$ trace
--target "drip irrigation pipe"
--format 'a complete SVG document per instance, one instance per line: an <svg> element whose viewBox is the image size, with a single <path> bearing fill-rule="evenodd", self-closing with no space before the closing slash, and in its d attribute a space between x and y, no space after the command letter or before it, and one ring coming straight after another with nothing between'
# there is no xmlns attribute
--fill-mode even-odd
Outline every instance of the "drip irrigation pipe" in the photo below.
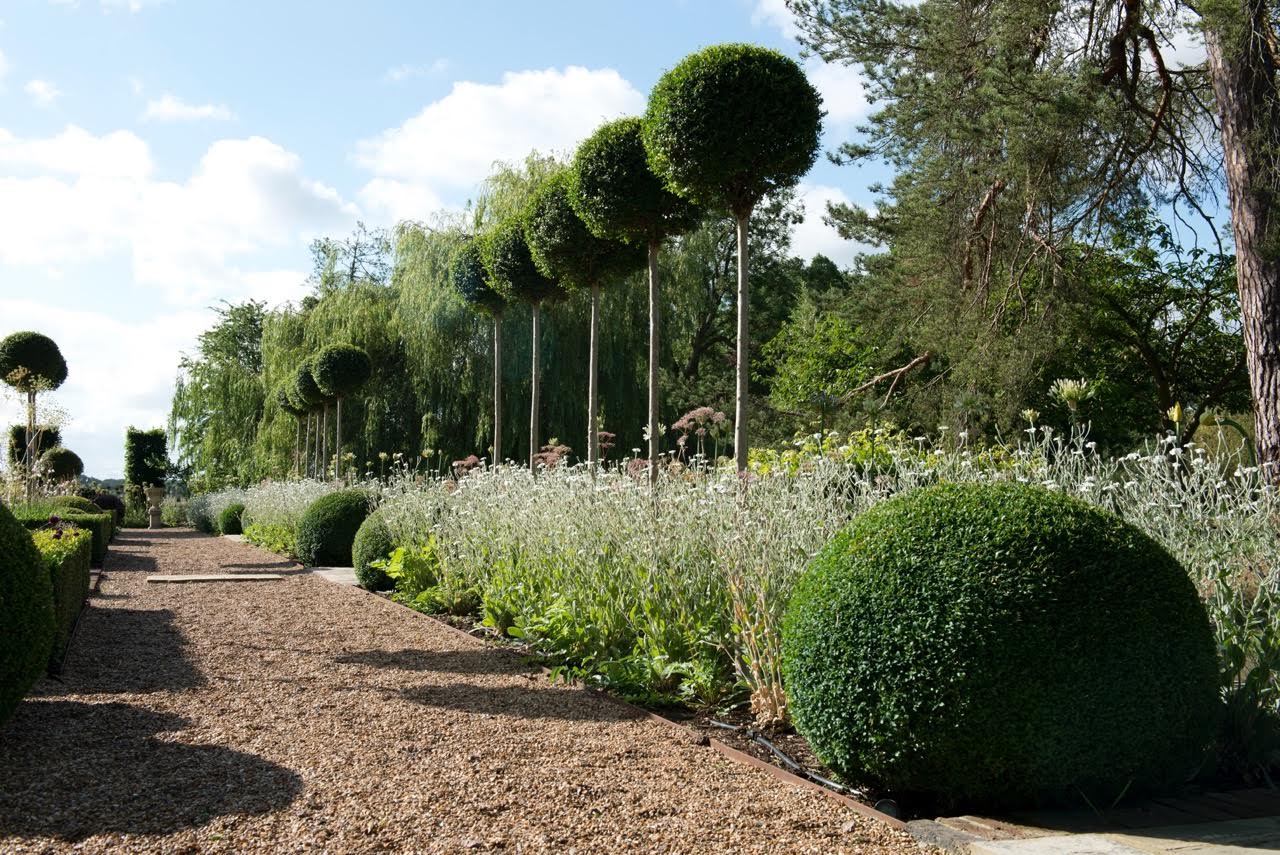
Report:
<svg viewBox="0 0 1280 855"><path fill-rule="evenodd" d="M861 791L846 787L836 782L832 781L805 768L795 761L758 731L752 728L727 723L711 719L710 724L719 728L740 733L753 742L767 749L794 773L842 794L861 795Z"/></svg>

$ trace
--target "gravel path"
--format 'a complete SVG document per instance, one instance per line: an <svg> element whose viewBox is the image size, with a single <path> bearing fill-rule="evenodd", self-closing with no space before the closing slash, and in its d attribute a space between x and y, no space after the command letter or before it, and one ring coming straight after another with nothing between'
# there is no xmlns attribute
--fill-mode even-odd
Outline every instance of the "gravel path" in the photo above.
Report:
<svg viewBox="0 0 1280 855"><path fill-rule="evenodd" d="M431 620L355 589L323 581L266 551L183 530L125 531L112 547L100 593L85 613L61 683L45 679L0 733L0 852L470 852L919 852L911 838L846 811L825 798L730 762L677 730L637 716L625 707L570 687L552 685L517 659L453 634ZM283 571L287 578L272 582L146 585L146 574Z"/></svg>

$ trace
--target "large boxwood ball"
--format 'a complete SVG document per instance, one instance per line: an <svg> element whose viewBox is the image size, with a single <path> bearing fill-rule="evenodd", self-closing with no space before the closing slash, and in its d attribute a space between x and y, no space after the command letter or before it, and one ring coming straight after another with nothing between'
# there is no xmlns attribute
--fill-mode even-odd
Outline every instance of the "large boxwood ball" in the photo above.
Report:
<svg viewBox="0 0 1280 855"><path fill-rule="evenodd" d="M372 367L369 355L361 348L348 344L327 345L317 353L312 362L312 374L322 393L328 397L342 396L355 391L371 377Z"/></svg>
<svg viewBox="0 0 1280 855"><path fill-rule="evenodd" d="M54 617L51 581L46 564L34 545L31 536L4 504L0 503L0 641L0 724L6 720L47 667L54 638Z"/></svg>
<svg viewBox="0 0 1280 855"><path fill-rule="evenodd" d="M0 341L0 381L8 383L21 391L37 391L59 388L66 380L68 371L66 362L55 342L41 333L30 331L18 331Z"/></svg>
<svg viewBox="0 0 1280 855"><path fill-rule="evenodd" d="M234 502L223 508L219 515L218 526L221 535L239 535L243 533L242 516L245 510L245 504L238 502Z"/></svg>
<svg viewBox="0 0 1280 855"><path fill-rule="evenodd" d="M932 486L889 500L861 515L815 558L797 584L783 624L783 672L794 723L823 761L847 779L935 802L941 807L1029 805L1063 796L1107 804L1123 792L1163 789L1184 781L1200 768L1217 713L1217 668L1214 638L1206 612L1187 574L1166 550L1132 525L1096 507L1040 487L1017 484Z"/></svg>
<svg viewBox="0 0 1280 855"><path fill-rule="evenodd" d="M59 446L48 450L40 457L39 468L46 475L61 481L71 480L83 474L84 466L80 457L74 452L64 447Z"/></svg>
<svg viewBox="0 0 1280 855"><path fill-rule="evenodd" d="M368 516L361 525L354 539L352 550L353 565L357 581L361 587L371 591L382 591L394 588L394 581L380 569L369 565L375 561L385 561L396 547L386 523L383 512L378 510Z"/></svg>
<svg viewBox="0 0 1280 855"><path fill-rule="evenodd" d="M338 491L320 497L307 508L299 524L297 535L298 558L305 566L352 566L352 547L356 534L369 512L369 497L364 491L351 489Z"/></svg>

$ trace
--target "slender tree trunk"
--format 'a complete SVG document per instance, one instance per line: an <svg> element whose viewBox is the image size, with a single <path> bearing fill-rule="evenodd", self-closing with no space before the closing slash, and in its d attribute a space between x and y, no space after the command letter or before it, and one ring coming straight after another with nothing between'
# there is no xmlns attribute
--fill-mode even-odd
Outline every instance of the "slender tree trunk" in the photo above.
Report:
<svg viewBox="0 0 1280 855"><path fill-rule="evenodd" d="M329 426L328 422L329 405L327 399L323 405L320 429L320 444L319 467L318 472L321 480L328 480L328 475L327 469L329 460L328 447Z"/></svg>
<svg viewBox="0 0 1280 855"><path fill-rule="evenodd" d="M301 418L295 418L296 425L295 448L293 458L293 473L294 477L300 477L301 459L302 433L302 422Z"/></svg>
<svg viewBox="0 0 1280 855"><path fill-rule="evenodd" d="M535 458L539 450L540 424L539 420L540 400L540 324L541 309L540 303L534 302L532 306L532 348L530 430L529 466L531 471L536 472L536 462Z"/></svg>
<svg viewBox="0 0 1280 855"><path fill-rule="evenodd" d="M341 471L342 463L342 396L338 396L336 400L335 431L335 454L336 460L335 469L335 473L341 481L342 475Z"/></svg>
<svg viewBox="0 0 1280 855"><path fill-rule="evenodd" d="M737 260L738 264L737 307L736 392L734 435L735 457L738 473L746 472L748 456L748 430L749 328L749 265L748 236L750 212L737 217Z"/></svg>
<svg viewBox="0 0 1280 855"><path fill-rule="evenodd" d="M648 435L649 483L653 485L657 482L660 448L659 423L659 385L661 313L660 300L660 275L658 261L660 242L651 240L648 246L649 353L648 358Z"/></svg>
<svg viewBox="0 0 1280 855"><path fill-rule="evenodd" d="M587 446L589 467L594 475L599 462L598 393L598 364L600 297L600 288L598 284L592 284L590 294L589 354L588 371Z"/></svg>
<svg viewBox="0 0 1280 855"><path fill-rule="evenodd" d="M491 465L496 466L503 462L502 449L502 317L495 315L494 319L493 340L494 365L493 374L493 436Z"/></svg>
<svg viewBox="0 0 1280 855"><path fill-rule="evenodd" d="M1274 161L1280 146L1280 104L1278 100L1275 34L1266 0L1236 0L1222 18L1206 27L1206 43L1211 77L1219 114L1237 263L1237 279L1248 372L1253 399L1258 462L1280 464L1280 248L1280 222L1277 218L1280 186Z"/></svg>
<svg viewBox="0 0 1280 855"><path fill-rule="evenodd" d="M37 441L35 429L36 417L36 390L27 390L27 424L26 447L24 454L24 462L26 478L26 496L29 503L34 501L36 484L35 479Z"/></svg>
<svg viewBox="0 0 1280 855"><path fill-rule="evenodd" d="M318 465L320 452L319 447L320 423L319 412L317 409L312 415L312 419L314 424L311 442L312 447L310 457L311 477L318 478L319 469Z"/></svg>

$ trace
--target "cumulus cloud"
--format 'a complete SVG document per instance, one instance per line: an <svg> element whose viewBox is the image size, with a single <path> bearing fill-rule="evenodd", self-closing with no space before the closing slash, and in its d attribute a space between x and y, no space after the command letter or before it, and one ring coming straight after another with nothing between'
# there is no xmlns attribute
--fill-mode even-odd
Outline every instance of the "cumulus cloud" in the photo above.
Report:
<svg viewBox="0 0 1280 855"><path fill-rule="evenodd" d="M843 268L852 264L857 254L868 249L861 244L841 238L835 228L824 222L828 203L853 204L847 194L839 188L826 185L803 182L797 187L797 196L805 207L805 220L794 229L791 253L807 260L819 254L824 255Z"/></svg>
<svg viewBox="0 0 1280 855"><path fill-rule="evenodd" d="M52 82L40 79L32 79L25 84L24 90L38 107L49 107L62 95L61 90Z"/></svg>
<svg viewBox="0 0 1280 855"><path fill-rule="evenodd" d="M160 98L148 100L142 117L143 121L175 122L212 120L217 121L227 121L235 118L231 110L225 106L210 103L200 104L190 104L171 94L165 92Z"/></svg>
<svg viewBox="0 0 1280 855"><path fill-rule="evenodd" d="M411 206L438 199L456 202L488 175L495 160L517 161L533 150L568 152L603 121L642 112L646 97L613 69L566 68L507 72L498 84L457 81L448 95L430 104L409 120L357 145L356 162L376 176L362 189L362 198L374 209L395 218L421 217L428 212Z"/></svg>
<svg viewBox="0 0 1280 855"><path fill-rule="evenodd" d="M757 0L751 16L752 24L756 26L766 25L775 27L782 32L785 37L792 38L798 35L798 29L795 24L794 17L786 5L786 0Z"/></svg>
<svg viewBox="0 0 1280 855"><path fill-rule="evenodd" d="M299 156L262 137L214 142L186 181L156 180L147 144L130 132L121 131L98 137L72 126L53 138L21 139L0 129L0 191L7 203L0 207L0 263L32 266L50 273L112 255L129 260L136 284L159 290L172 304L202 304L215 297L263 296L264 285L273 297L283 295L279 274L260 273L250 267L256 254L275 249L300 250L312 236L349 228L359 211L330 186L304 176Z"/></svg>
<svg viewBox="0 0 1280 855"><path fill-rule="evenodd" d="M388 69L384 74L384 81L392 83L399 83L413 78L444 73L450 66L450 61L446 58L439 58L428 64L417 65L411 64L404 64Z"/></svg>

